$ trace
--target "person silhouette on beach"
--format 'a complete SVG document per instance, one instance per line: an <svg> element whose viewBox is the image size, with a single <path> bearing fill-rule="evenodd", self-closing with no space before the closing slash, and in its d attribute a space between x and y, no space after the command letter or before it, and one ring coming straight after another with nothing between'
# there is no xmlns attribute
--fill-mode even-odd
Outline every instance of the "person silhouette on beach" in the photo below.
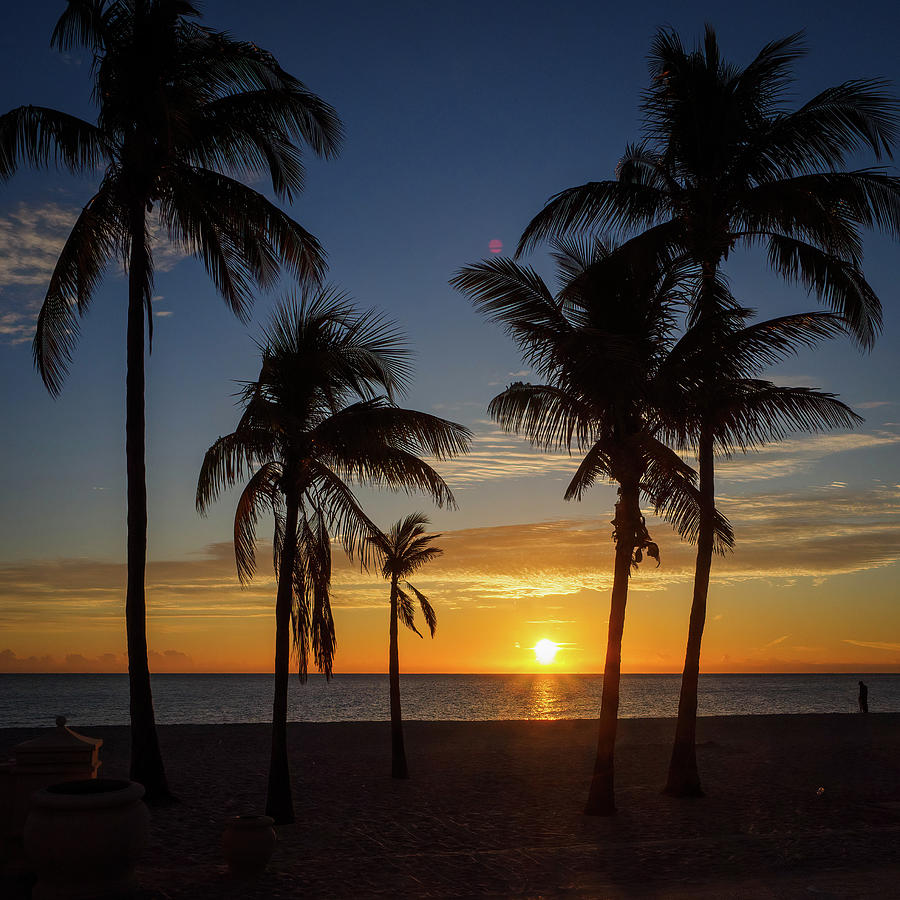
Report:
<svg viewBox="0 0 900 900"><path fill-rule="evenodd" d="M866 684L860 680L859 683L859 692L858 701L861 714L862 713L868 713L868 689Z"/></svg>

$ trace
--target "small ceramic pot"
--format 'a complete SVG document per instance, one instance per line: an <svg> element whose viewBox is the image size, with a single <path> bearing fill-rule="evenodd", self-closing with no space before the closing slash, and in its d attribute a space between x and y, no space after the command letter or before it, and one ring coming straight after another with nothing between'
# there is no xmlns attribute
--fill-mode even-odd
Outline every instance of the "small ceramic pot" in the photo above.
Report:
<svg viewBox="0 0 900 900"><path fill-rule="evenodd" d="M254 877L263 873L273 853L276 841L273 818L262 815L244 815L233 817L227 820L222 840L225 859L231 873L238 878Z"/></svg>
<svg viewBox="0 0 900 900"><path fill-rule="evenodd" d="M122 896L136 889L135 864L147 841L150 816L143 802L144 788L139 784L125 780L89 779L54 784L33 794L23 836L26 856L35 869L38 878L32 893L33 900L82 900Z"/></svg>

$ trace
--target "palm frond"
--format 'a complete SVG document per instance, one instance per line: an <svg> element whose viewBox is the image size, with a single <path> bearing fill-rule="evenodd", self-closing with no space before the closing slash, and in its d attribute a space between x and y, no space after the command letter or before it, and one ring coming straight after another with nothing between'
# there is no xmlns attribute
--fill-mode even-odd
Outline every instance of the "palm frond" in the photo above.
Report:
<svg viewBox="0 0 900 900"><path fill-rule="evenodd" d="M250 172L256 175L271 176L274 192L290 201L296 192L302 190L304 171L300 144L308 145L319 155L328 157L338 154L341 127L334 110L306 89L285 85L225 94L204 104L192 126L192 135L188 149L189 157L201 168Z"/></svg>
<svg viewBox="0 0 900 900"><path fill-rule="evenodd" d="M862 150L871 150L877 158L890 157L898 136L898 102L889 91L890 83L881 79L857 79L826 89L795 111L775 119L763 136L763 142L755 150L756 154L782 173L808 172L820 167L833 170L844 164L847 159Z"/></svg>
<svg viewBox="0 0 900 900"><path fill-rule="evenodd" d="M218 497L222 491L242 480L245 473L259 465L274 461L277 450L272 435L261 428L243 427L228 435L220 438L206 451L199 476L195 502L197 510L201 515L205 515L209 507Z"/></svg>
<svg viewBox="0 0 900 900"><path fill-rule="evenodd" d="M477 310L489 320L499 323L509 332L515 335L517 326L524 324L531 328L542 325L548 329L566 332L569 326L560 305L542 279L532 267L524 266L509 258L498 257L459 269L450 281L451 286L468 296Z"/></svg>
<svg viewBox="0 0 900 900"><path fill-rule="evenodd" d="M260 194L232 178L208 169L182 165L173 167L160 200L160 218L167 229L170 240L186 252L200 258L222 297L239 317L245 318L253 299L252 284L266 289L273 284L281 265L303 284L319 284L325 272L325 254L317 240L289 216Z"/></svg>
<svg viewBox="0 0 900 900"><path fill-rule="evenodd" d="M280 490L282 471L281 466L276 462L269 462L256 471L248 481L241 494L236 509L234 523L234 547L238 576L242 585L252 580L256 567L255 553L256 529L260 516L265 512L279 510L283 500Z"/></svg>
<svg viewBox="0 0 900 900"><path fill-rule="evenodd" d="M341 467L353 466L373 443L443 460L468 452L472 436L471 431L463 426L430 414L398 407L382 396L349 405L318 425L313 431L313 439L320 443L325 454Z"/></svg>
<svg viewBox="0 0 900 900"><path fill-rule="evenodd" d="M540 212L531 220L519 240L516 251L516 258L532 249L544 239L563 236L567 233L600 229L611 231L635 229L652 225L657 220L666 216L671 210L668 193L658 187L618 181L602 181L588 183L562 191L551 197Z"/></svg>
<svg viewBox="0 0 900 900"><path fill-rule="evenodd" d="M106 29L105 25L108 17L106 0L68 0L67 5L57 22L51 35L51 45L61 50L68 50L80 45L92 50L97 50L103 46Z"/></svg>
<svg viewBox="0 0 900 900"><path fill-rule="evenodd" d="M869 349L882 329L882 311L880 301L860 270L855 265L805 242L781 235L771 234L768 239L768 254L771 267L788 281L797 281L845 319L850 333L860 346Z"/></svg>
<svg viewBox="0 0 900 900"><path fill-rule="evenodd" d="M371 399L383 391L391 395L406 392L411 377L410 353L395 323L374 310L358 312L344 293L327 286L304 289L300 296L290 295L274 311L261 345L271 378L284 385L293 381L312 383L329 398L329 409L333 414L352 394Z"/></svg>
<svg viewBox="0 0 900 900"><path fill-rule="evenodd" d="M78 318L86 313L110 261L115 258L124 258L128 242L118 195L118 185L114 178L104 179L98 192L81 211L58 257L38 319L33 345L33 359L48 390L54 397L60 392L80 331Z"/></svg>
<svg viewBox="0 0 900 900"><path fill-rule="evenodd" d="M671 523L681 538L692 544L696 543L699 537L703 504L701 495L696 485L696 473L673 450L654 438L645 438L641 445L647 463L640 489L653 505L655 514ZM713 514L713 551L723 556L734 548L734 533L731 524L716 508Z"/></svg>
<svg viewBox="0 0 900 900"><path fill-rule="evenodd" d="M721 339L721 354L744 378L759 374L765 367L775 364L805 348L813 348L822 341L846 334L848 326L842 315L826 312L808 312L778 317L754 323L727 334Z"/></svg>
<svg viewBox="0 0 900 900"><path fill-rule="evenodd" d="M565 491L564 500L582 500L585 492L595 483L598 475L612 481L615 477L615 468L614 457L619 448L614 441L606 439L596 441L583 458Z"/></svg>
<svg viewBox="0 0 900 900"><path fill-rule="evenodd" d="M97 126L71 115L44 107L22 106L0 116L0 179L5 180L13 175L22 161L36 167L45 167L52 164L63 167L74 173L90 172L110 159L111 151L107 138Z"/></svg>
<svg viewBox="0 0 900 900"><path fill-rule="evenodd" d="M409 582L405 582L406 586L411 590L419 602L421 608L432 638L433 638L436 630L436 613L427 598Z"/></svg>
<svg viewBox="0 0 900 900"><path fill-rule="evenodd" d="M488 413L505 431L519 433L541 449L583 448L591 442L596 422L594 411L585 401L554 385L535 385L516 382L492 399L488 407Z"/></svg>
<svg viewBox="0 0 900 900"><path fill-rule="evenodd" d="M398 586L396 587L397 601L397 611L399 620L409 629L416 633L421 639L423 636L415 626L414 615L415 608L412 599Z"/></svg>
<svg viewBox="0 0 900 900"><path fill-rule="evenodd" d="M378 532L377 527L366 514L350 488L335 472L318 460L308 459L304 461L310 484L307 491L316 509L321 510L331 531L341 543L345 551L352 560L357 556L365 569L370 563L371 546L367 539Z"/></svg>
<svg viewBox="0 0 900 900"><path fill-rule="evenodd" d="M298 662L298 672L301 682L305 682L308 674L308 661L311 650L316 667L330 680L336 646L336 637L330 600L331 582L331 548L326 516L322 510L313 508L305 511L298 521L297 546L292 580L293 594L292 619L294 647Z"/></svg>
<svg viewBox="0 0 900 900"><path fill-rule="evenodd" d="M731 388L731 402L720 405L715 422L716 442L721 453L729 455L736 449L742 451L766 443L780 441L790 432L801 431L814 433L827 430L853 428L864 420L833 394L803 387L784 387L775 385L770 382L749 379Z"/></svg>

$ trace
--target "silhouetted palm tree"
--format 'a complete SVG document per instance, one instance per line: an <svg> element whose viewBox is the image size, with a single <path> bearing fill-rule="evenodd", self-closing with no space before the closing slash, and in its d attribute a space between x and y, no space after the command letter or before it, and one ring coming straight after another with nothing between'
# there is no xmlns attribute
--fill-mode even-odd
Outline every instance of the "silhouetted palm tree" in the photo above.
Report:
<svg viewBox="0 0 900 900"><path fill-rule="evenodd" d="M684 272L645 260L640 265L626 254L611 251L599 241L583 245L572 241L556 244L562 286L555 296L533 269L499 257L462 269L451 281L491 320L499 322L517 343L529 364L548 381L541 385L514 383L492 400L488 411L506 430L518 432L543 449L562 448L586 452L564 495L577 500L600 477L618 484L614 524L615 560L601 703L598 748L586 813L604 815L614 813L614 755L619 697L621 651L629 576L646 554L659 562L658 545L651 540L641 508L642 495L688 539L696 539L700 503L692 469L661 441L659 435L678 426L680 397L670 408L664 404L675 392L660 379L674 336L674 313L683 301L680 285ZM729 524L718 516L716 535L718 549L723 552L733 542Z"/></svg>
<svg viewBox="0 0 900 900"><path fill-rule="evenodd" d="M846 324L842 317L824 311L792 315L746 325L752 311L734 306L710 313L691 327L668 356L663 371L663 381L680 399L683 417L666 436L681 450L696 450L699 436L707 431L712 434L713 453L700 458L701 517L699 534L705 536L704 514L715 507L712 467L715 454L726 457L784 438L787 433L797 431L817 432L837 428L850 428L863 420L832 394L805 387L783 387L758 378L764 369L803 348L845 332ZM692 795L701 795L695 745L700 656L710 569L708 557L698 551L694 589L670 778L683 788L670 792L682 796L687 784Z"/></svg>
<svg viewBox="0 0 900 900"><path fill-rule="evenodd" d="M226 304L245 320L255 286L268 287L277 277L281 263L300 280L319 280L325 265L317 240L271 202L230 175L268 176L276 195L289 200L303 187L300 143L326 158L337 153L341 126L333 110L279 66L270 53L195 23L198 12L184 0L70 0L53 33L52 43L64 51L78 45L93 53L94 98L99 107L96 124L47 108L22 106L0 117L0 177L9 178L22 160L38 167L56 163L72 171L92 174L103 167L101 185L78 217L57 261L39 317L33 346L35 362L51 395L59 393L78 337L80 316L85 314L110 262L122 262L128 274L127 372L126 379L127 547L128 569L126 615L131 705L131 777L144 784L150 802L169 796L156 734L147 656L144 584L147 524L144 400L144 314L152 343L153 230L148 218L153 214L170 243L201 259Z"/></svg>
<svg viewBox="0 0 900 900"><path fill-rule="evenodd" d="M206 453L198 481L197 508L203 514L223 489L249 475L235 513L234 545L239 579L245 584L255 573L255 529L261 514L270 509L275 517L274 553L277 574L275 672L272 744L266 811L280 823L294 821L286 741L287 694L291 628L302 681L306 679L309 648L320 670L330 677L336 642L330 605L331 539L336 536L350 555L361 554L364 561L371 546L365 539L378 531L359 505L347 482L427 492L438 505L455 503L444 480L420 455L443 459L467 450L471 433L461 426L421 412L398 408L391 398L406 388L410 375L406 352L393 325L374 313L360 313L334 292L324 291L278 307L261 346L263 362L258 379L246 385L242 393L244 410L235 432L218 439Z"/></svg>
<svg viewBox="0 0 900 900"><path fill-rule="evenodd" d="M432 637L436 628L436 615L427 598L408 581L408 577L444 551L430 545L440 534L427 535L424 529L430 520L423 513L413 513L394 524L389 534L379 533L367 538L380 558L383 578L390 580L389 680L392 748L392 778L408 778L408 770L404 744L400 698L398 634L398 620L421 637L414 621L415 603L405 589L409 590L418 602Z"/></svg>
<svg viewBox="0 0 900 900"><path fill-rule="evenodd" d="M881 304L862 272L862 229L871 227L900 235L900 179L879 168L846 169L847 162L861 150L888 157L897 139L898 105L881 79L853 80L825 90L793 112L782 104L794 63L805 52L798 34L767 44L744 69L723 61L713 29L707 27L702 48L688 52L674 30L658 31L650 53L652 82L643 99L645 139L627 148L613 180L592 182L555 194L525 230L519 244L520 253L542 239L584 229L611 228L630 234L646 229L632 240L673 259L686 256L701 267L694 304L699 319L720 311L719 269L735 246L764 246L771 269L787 280L799 283L844 317L857 343L870 348L881 328ZM701 423L696 438L705 515L701 519L689 644L699 647L704 621L712 552L711 518L714 501L715 423ZM677 796L702 793L690 747L696 708L695 654L689 648L679 704L678 729L666 791ZM717 376L711 361L702 382L712 387Z"/></svg>

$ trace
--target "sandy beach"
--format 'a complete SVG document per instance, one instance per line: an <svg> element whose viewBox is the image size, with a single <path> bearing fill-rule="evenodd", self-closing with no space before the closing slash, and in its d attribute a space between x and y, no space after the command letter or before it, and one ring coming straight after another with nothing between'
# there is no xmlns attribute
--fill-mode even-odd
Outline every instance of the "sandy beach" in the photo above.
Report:
<svg viewBox="0 0 900 900"><path fill-rule="evenodd" d="M278 829L279 842L268 872L257 882L239 885L228 878L221 856L220 837L225 817L263 811L269 732L265 725L160 726L160 736L170 781L181 801L174 807L152 810L152 840L140 866L141 898L426 897L895 897L900 872L900 714L814 716L724 717L700 719L699 759L708 797L682 802L661 795L674 719L637 719L620 722L617 769L619 813L610 820L582 816L596 738L594 721L442 723L407 722L406 735L411 778L404 783L390 780L388 723L292 724L288 726L298 823ZM127 774L127 728L83 727L83 732L104 738L102 775ZM35 730L2 730L0 751L36 734Z"/></svg>

